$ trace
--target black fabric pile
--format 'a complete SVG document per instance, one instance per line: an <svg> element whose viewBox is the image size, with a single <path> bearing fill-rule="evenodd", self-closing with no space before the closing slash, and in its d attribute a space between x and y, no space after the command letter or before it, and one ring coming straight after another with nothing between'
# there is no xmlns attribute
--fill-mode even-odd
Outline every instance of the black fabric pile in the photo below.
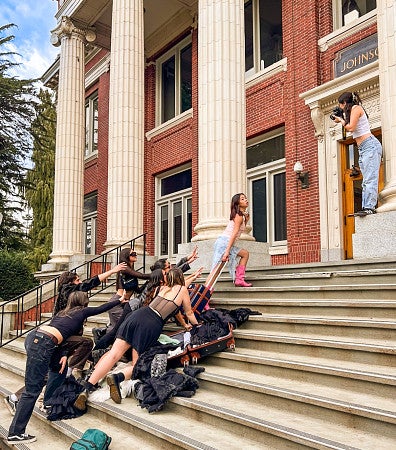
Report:
<svg viewBox="0 0 396 450"><path fill-rule="evenodd" d="M215 341L219 338L228 335L230 330L229 325L234 329L247 321L250 315L262 314L257 311L253 311L248 308L240 308L235 310L219 309L210 309L203 312L200 316L200 320L203 322L201 326L192 328L190 344L193 345L201 345L210 342Z"/></svg>
<svg viewBox="0 0 396 450"><path fill-rule="evenodd" d="M162 410L165 404L170 398L175 396L188 397L188 398L194 395L199 386L198 381L192 376L188 375L185 373L180 373L173 369L169 369L166 373L159 377L152 377L142 382L137 383L135 387L135 396L142 408L146 408L150 414L151 413ZM195 367L196 374L203 370L205 369Z"/></svg>
<svg viewBox="0 0 396 450"><path fill-rule="evenodd" d="M82 392L84 388L81 384L77 382L73 376L71 376L66 378L62 385L57 388L47 403L51 405L47 419L51 421L76 418L84 414L87 411L82 411L74 407L73 405L78 395Z"/></svg>

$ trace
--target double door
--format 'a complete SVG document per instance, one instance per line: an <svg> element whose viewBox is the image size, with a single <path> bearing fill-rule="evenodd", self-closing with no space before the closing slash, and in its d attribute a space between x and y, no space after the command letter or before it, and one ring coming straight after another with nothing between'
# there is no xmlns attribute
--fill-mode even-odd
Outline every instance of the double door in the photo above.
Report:
<svg viewBox="0 0 396 450"><path fill-rule="evenodd" d="M362 209L362 175L358 163L358 152L356 144L352 140L344 142L341 149L342 178L343 190L343 211L344 227L343 231L344 237L344 259L353 259L353 251L352 236L355 231L355 220L354 213ZM381 191L384 185L384 165L382 160L380 168L379 181L379 191ZM376 137L381 141L381 136L376 133Z"/></svg>

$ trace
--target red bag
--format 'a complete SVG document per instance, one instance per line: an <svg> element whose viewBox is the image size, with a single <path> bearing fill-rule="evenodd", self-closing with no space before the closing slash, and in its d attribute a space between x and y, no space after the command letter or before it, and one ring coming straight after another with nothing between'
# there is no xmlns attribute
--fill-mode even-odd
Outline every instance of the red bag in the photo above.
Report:
<svg viewBox="0 0 396 450"><path fill-rule="evenodd" d="M219 262L215 267L210 273L204 283L205 284L193 283L188 286L192 310L198 320L199 316L204 310L209 308L209 303L215 284L220 276L226 262Z"/></svg>

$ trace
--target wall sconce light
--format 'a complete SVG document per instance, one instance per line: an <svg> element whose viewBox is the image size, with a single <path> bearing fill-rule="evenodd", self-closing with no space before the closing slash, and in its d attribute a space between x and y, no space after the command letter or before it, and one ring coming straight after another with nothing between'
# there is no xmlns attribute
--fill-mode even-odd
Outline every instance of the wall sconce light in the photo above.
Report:
<svg viewBox="0 0 396 450"><path fill-rule="evenodd" d="M302 189L305 189L309 187L309 172L307 171L304 172L302 163L299 161L297 161L294 166L294 171L297 175L297 179L300 180Z"/></svg>

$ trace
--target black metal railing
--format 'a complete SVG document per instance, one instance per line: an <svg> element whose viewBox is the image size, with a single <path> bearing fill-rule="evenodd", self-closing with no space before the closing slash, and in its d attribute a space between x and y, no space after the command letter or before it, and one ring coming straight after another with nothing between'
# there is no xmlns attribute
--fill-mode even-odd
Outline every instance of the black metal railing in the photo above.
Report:
<svg viewBox="0 0 396 450"><path fill-rule="evenodd" d="M50 320L50 318L43 318L43 313L52 313L54 303L58 293L59 275L22 294L0 304L1 323L0 324L0 348L13 341L30 331L32 327L35 328ZM82 264L69 270L77 273L81 279L88 279L98 274L106 272L114 265L118 263L121 250L128 246L134 250L140 242L143 241L142 260L142 266L135 270L145 272L146 260L146 232ZM115 284L115 280L108 279L101 282L101 285L93 291L87 292L89 297L99 294ZM32 322L30 328L26 329L25 324L26 321Z"/></svg>

